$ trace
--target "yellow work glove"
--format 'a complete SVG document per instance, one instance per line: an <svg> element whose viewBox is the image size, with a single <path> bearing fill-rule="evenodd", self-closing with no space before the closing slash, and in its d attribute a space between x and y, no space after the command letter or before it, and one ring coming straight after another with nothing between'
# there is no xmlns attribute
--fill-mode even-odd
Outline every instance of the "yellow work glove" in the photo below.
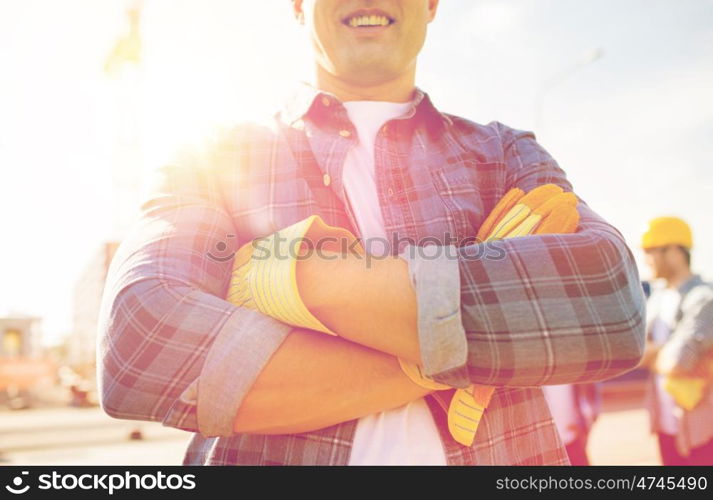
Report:
<svg viewBox="0 0 713 500"><path fill-rule="evenodd" d="M257 239L243 245L235 255L231 280L226 299L233 304L254 309L288 324L319 331L327 334L336 335L316 318L305 305L300 295L296 275L296 268L302 245L308 240L314 249L324 236L329 236L339 241L340 236L350 243L356 239L352 233L345 229L327 225L318 215L313 215L263 238ZM359 246L358 251L364 251Z"/></svg>
<svg viewBox="0 0 713 500"><path fill-rule="evenodd" d="M520 188L513 188L499 201L481 226L477 238L482 241L523 236L532 234L569 233L576 231L579 215L576 209L577 199L573 193L564 193L561 187L552 184L536 187L526 195ZM456 390L452 399L448 411L448 423L449 431L456 441L467 446L472 445L481 418L490 401L495 387L475 384L468 388ZM446 389L450 387L439 383L423 375L419 368L407 363L401 362L403 371L416 383L429 389Z"/></svg>
<svg viewBox="0 0 713 500"><path fill-rule="evenodd" d="M666 391L670 394L679 406L689 411L693 410L700 402L703 398L708 387L713 381L713 354L706 357L700 365L703 369L703 374L699 376L695 375L668 375L664 377L663 386Z"/></svg>
<svg viewBox="0 0 713 500"><path fill-rule="evenodd" d="M693 410L703 398L707 384L707 380L700 378L687 377L679 376L669 376L664 378L663 388L673 397L677 405L689 411Z"/></svg>

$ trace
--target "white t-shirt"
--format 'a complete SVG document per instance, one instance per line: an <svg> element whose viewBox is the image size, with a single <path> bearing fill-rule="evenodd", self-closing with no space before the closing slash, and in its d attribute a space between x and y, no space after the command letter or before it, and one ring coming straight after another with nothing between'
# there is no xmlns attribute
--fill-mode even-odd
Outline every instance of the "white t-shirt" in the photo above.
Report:
<svg viewBox="0 0 713 500"><path fill-rule="evenodd" d="M681 296L677 289L666 288L659 291L660 308L658 316L653 320L651 333L652 341L662 346L668 339L671 333L671 328L677 311ZM676 404L673 398L663 387L664 376L656 374L655 377L657 396L659 407L660 429L661 431L671 435L676 435L678 432L678 420L681 410Z"/></svg>
<svg viewBox="0 0 713 500"><path fill-rule="evenodd" d="M446 459L439 433L426 401L422 398L395 409L374 414L359 418L348 465L446 465ZM397 103L378 101L349 101L344 103L350 119L357 130L359 142L348 152L343 169L343 184L357 222L361 238L367 243L365 248L373 254L380 254L385 248L376 244L379 240L366 241L373 238L385 241L386 233L378 199L375 180L374 144L377 133L384 123L405 113L412 103Z"/></svg>

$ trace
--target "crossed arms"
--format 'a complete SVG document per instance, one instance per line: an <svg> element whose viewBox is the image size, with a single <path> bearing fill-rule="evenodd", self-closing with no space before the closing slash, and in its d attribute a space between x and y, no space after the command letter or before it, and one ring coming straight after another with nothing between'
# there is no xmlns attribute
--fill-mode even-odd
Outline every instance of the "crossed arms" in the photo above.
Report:
<svg viewBox="0 0 713 500"><path fill-rule="evenodd" d="M457 250L457 259L423 262L396 259L384 261L368 270L347 260L303 262L303 280L314 285L305 296L341 335L340 339L290 327L257 312L234 306L222 299L230 276L230 263L207 257L217 242L236 231L224 207L215 172L238 160L226 153L186 158L161 170L157 187L143 206L140 221L120 247L110 269L101 315L99 355L102 404L107 413L119 418L151 420L210 436L226 436L236 432L279 433L308 431L399 406L429 393L403 375L394 356L421 362L428 376L459 388L472 384L527 386L603 380L637 366L644 347L644 299L633 258L621 235L581 201L579 232L567 235L542 235L496 242L504 257L499 260L473 259L477 243ZM508 188L518 186L526 191L550 181L572 190L563 172L530 134L502 129ZM335 281L329 265L338 265L341 279ZM342 305L349 296L349 314ZM413 287L409 274L417 278Z"/></svg>

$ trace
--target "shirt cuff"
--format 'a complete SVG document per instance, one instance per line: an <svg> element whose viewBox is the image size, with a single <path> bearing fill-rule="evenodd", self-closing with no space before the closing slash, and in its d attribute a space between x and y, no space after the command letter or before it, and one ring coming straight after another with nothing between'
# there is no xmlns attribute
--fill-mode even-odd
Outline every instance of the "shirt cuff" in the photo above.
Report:
<svg viewBox="0 0 713 500"><path fill-rule="evenodd" d="M416 294L418 314L418 335L422 369L425 375L440 383L464 389L472 384L468 378L467 363L468 346L461 316L459 260L455 246L439 246L435 245L421 246L407 245L398 256L407 262L410 280Z"/></svg>
<svg viewBox="0 0 713 500"><path fill-rule="evenodd" d="M260 373L270 358L294 327L278 321L255 310L240 308L232 313L217 335L208 353L200 375L181 395L181 399L188 403L193 402L196 406L198 431L205 437L224 436L234 435L234 423L239 407Z"/></svg>

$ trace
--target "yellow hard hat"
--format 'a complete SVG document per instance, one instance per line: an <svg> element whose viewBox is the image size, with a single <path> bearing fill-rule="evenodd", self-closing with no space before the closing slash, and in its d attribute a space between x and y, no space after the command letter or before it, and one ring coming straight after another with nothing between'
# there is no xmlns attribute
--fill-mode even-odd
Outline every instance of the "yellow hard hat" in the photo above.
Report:
<svg viewBox="0 0 713 500"><path fill-rule="evenodd" d="M670 245L680 245L688 249L692 249L692 233L690 228L686 222L677 217L664 216L655 218L649 221L648 225L641 239L641 247L645 249Z"/></svg>

